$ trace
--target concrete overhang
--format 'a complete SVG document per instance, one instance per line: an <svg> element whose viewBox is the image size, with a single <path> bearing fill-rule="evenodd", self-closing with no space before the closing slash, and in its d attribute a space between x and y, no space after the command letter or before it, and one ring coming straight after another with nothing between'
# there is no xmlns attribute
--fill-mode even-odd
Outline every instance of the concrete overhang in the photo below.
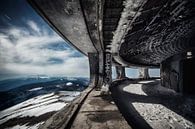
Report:
<svg viewBox="0 0 195 129"><path fill-rule="evenodd" d="M90 36L88 32L87 26L85 21L85 17L79 0L32 0L28 0L29 2L32 6L44 19L65 41L73 46L78 50L83 53L83 54L88 55L88 53L96 53L98 52L95 47L91 40Z"/></svg>
<svg viewBox="0 0 195 129"><path fill-rule="evenodd" d="M69 43L86 55L89 53L101 53L102 56L107 45L110 45L112 49L111 51L113 58L113 64L128 67L159 67L161 62L172 56L195 49L195 2L192 0L164 0L160 1L156 0L112 0L112 1L96 0L28 0L35 9L51 26L51 27ZM99 57L103 59L103 56ZM103 66L102 62L101 66Z"/></svg>
<svg viewBox="0 0 195 129"><path fill-rule="evenodd" d="M116 61L122 65L127 66L133 64L139 66L159 66L161 62L172 56L185 52L189 51L195 48L195 2L192 0L172 0L174 1L164 0L160 1L156 0L120 0L123 1L122 11L115 11L115 15L111 16L113 17L120 14L120 19L118 19L117 26L115 30L111 39L106 39L111 41L113 57ZM110 10L114 10L113 6L109 6ZM106 25L108 24L106 21Z"/></svg>

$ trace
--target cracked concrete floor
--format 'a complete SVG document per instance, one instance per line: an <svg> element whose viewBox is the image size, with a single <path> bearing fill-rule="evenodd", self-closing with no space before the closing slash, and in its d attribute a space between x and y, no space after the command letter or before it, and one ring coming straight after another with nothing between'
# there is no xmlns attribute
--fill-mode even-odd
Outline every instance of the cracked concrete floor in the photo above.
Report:
<svg viewBox="0 0 195 129"><path fill-rule="evenodd" d="M120 129L131 129L131 128L120 113L115 105L112 100L110 96L100 95L100 91L95 91L95 90L91 92L82 106L71 128L72 129Z"/></svg>

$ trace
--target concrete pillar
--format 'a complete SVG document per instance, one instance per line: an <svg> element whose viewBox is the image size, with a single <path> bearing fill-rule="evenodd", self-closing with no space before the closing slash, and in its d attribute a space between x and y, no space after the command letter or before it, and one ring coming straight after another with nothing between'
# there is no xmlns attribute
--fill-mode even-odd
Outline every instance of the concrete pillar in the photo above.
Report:
<svg viewBox="0 0 195 129"><path fill-rule="evenodd" d="M103 84L104 73L103 62L103 54L99 53L101 54L95 53L88 53L89 62L90 72L90 86L95 86L97 88L101 88Z"/></svg>
<svg viewBox="0 0 195 129"><path fill-rule="evenodd" d="M111 50L111 46L107 44L105 48L106 48L104 54L104 82L101 89L101 94L108 94L109 88L110 84L111 86L112 80L112 57Z"/></svg>
<svg viewBox="0 0 195 129"><path fill-rule="evenodd" d="M97 86L99 78L99 61L98 54L96 53L88 53L89 62L90 72L90 84L88 85L93 86Z"/></svg>
<svg viewBox="0 0 195 129"><path fill-rule="evenodd" d="M148 68L140 68L139 71L139 78L148 79L149 77L149 75Z"/></svg>
<svg viewBox="0 0 195 129"><path fill-rule="evenodd" d="M111 53L105 53L105 60L104 69L105 73L104 82L105 83L109 85L111 84L112 80L112 58Z"/></svg>
<svg viewBox="0 0 195 129"><path fill-rule="evenodd" d="M115 66L116 70L116 77L117 75L116 79L121 79L126 78L125 69L125 67L119 66Z"/></svg>
<svg viewBox="0 0 195 129"><path fill-rule="evenodd" d="M98 77L99 75L98 80L97 88L101 88L103 84L104 72L104 66L103 68L104 64L104 55L102 51L101 54L100 52L98 56L100 57L98 58L99 64L99 68Z"/></svg>
<svg viewBox="0 0 195 129"><path fill-rule="evenodd" d="M104 82L101 89L101 94L108 94L109 90L109 86L111 85L112 79L112 57L111 53L105 53L105 58L104 71L105 75L104 73Z"/></svg>

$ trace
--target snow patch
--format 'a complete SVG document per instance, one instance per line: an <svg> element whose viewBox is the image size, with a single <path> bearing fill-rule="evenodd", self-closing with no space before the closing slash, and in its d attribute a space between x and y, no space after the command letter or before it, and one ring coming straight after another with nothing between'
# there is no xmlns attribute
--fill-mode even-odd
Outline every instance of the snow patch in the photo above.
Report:
<svg viewBox="0 0 195 129"><path fill-rule="evenodd" d="M134 94L142 95L146 96L148 95L144 92L143 92L142 88L142 84L131 84L123 88L123 91L128 92Z"/></svg>
<svg viewBox="0 0 195 129"><path fill-rule="evenodd" d="M66 86L72 86L74 84L72 82L68 82L67 81Z"/></svg>
<svg viewBox="0 0 195 129"><path fill-rule="evenodd" d="M54 111L57 111L64 107L67 103L60 100L58 95L54 95L54 93L50 94L38 96L23 102L14 106L4 110L0 112L0 124L1 124L13 118L21 117L25 117L30 116L30 117L34 116L38 116L37 117L46 113Z"/></svg>
<svg viewBox="0 0 195 129"><path fill-rule="evenodd" d="M40 90L44 87L39 87L31 89L28 91L35 91Z"/></svg>
<svg viewBox="0 0 195 129"><path fill-rule="evenodd" d="M30 119L26 117L38 117L42 115L50 112L54 112L60 110L67 105L67 103L73 100L77 96L81 93L77 91L60 91L56 93L51 93L34 97L23 102L6 109L2 111L0 111L0 124L2 124L14 118L23 118ZM20 125L22 123L17 123L18 125L16 125L8 129L37 129L39 125L39 123L32 126L27 126L28 121L26 124Z"/></svg>
<svg viewBox="0 0 195 129"><path fill-rule="evenodd" d="M141 81L138 83L142 84L146 84L149 83L154 82L154 80L151 80L147 81Z"/></svg>
<svg viewBox="0 0 195 129"><path fill-rule="evenodd" d="M57 88L63 88L63 86L61 85L56 85Z"/></svg>

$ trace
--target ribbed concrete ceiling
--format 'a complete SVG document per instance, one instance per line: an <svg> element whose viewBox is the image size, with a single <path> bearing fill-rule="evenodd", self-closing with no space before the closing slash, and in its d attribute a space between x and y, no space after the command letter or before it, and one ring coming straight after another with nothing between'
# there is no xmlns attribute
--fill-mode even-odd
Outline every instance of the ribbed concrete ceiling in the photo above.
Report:
<svg viewBox="0 0 195 129"><path fill-rule="evenodd" d="M195 48L195 0L133 0L127 0L123 3L124 7L121 13L121 17L116 30L114 33L114 38L110 40L112 40L113 50L114 53L118 53L116 57L118 56L125 62L141 65L149 65L158 66L163 60L176 54L189 51ZM114 4L113 7L109 7L114 10L115 8ZM119 12L116 12L117 17ZM103 15L109 15L108 13ZM108 2L113 2L111 1L105 1Z"/></svg>

